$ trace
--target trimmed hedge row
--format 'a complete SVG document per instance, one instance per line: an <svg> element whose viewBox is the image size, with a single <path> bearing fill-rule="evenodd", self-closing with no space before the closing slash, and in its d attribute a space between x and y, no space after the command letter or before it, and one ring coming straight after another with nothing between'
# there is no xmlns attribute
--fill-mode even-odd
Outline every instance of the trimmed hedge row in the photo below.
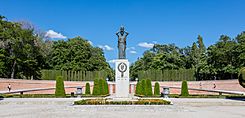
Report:
<svg viewBox="0 0 245 118"><path fill-rule="evenodd" d="M56 83L55 96L58 97L66 97L64 86L64 81L62 77L63 76L60 76L56 77Z"/></svg>
<svg viewBox="0 0 245 118"><path fill-rule="evenodd" d="M165 100L159 99L144 99L136 101L107 101L104 99L86 99L88 100L84 100L76 101L73 103L76 105L169 105L171 102Z"/></svg>
<svg viewBox="0 0 245 118"><path fill-rule="evenodd" d="M143 96L152 96L153 95L152 91L152 87L151 80L149 79L144 79L140 81L136 84L136 95Z"/></svg>
<svg viewBox="0 0 245 118"><path fill-rule="evenodd" d="M102 79L95 79L94 82L93 93L91 94L96 95L108 95L109 93L108 82L107 84L106 80Z"/></svg>
<svg viewBox="0 0 245 118"><path fill-rule="evenodd" d="M244 88L245 88L245 67L241 68L238 79L239 80L239 84Z"/></svg>
<svg viewBox="0 0 245 118"><path fill-rule="evenodd" d="M85 94L87 95L91 94L90 89L90 84L88 83L86 83L85 90Z"/></svg>
<svg viewBox="0 0 245 118"><path fill-rule="evenodd" d="M181 92L181 96L189 96L188 87L187 81L185 79L183 82L182 80Z"/></svg>
<svg viewBox="0 0 245 118"><path fill-rule="evenodd" d="M192 81L196 81L195 76L195 71L192 69L182 69L178 70L154 70L140 71L137 73L138 79L141 80L145 78L148 78L153 81L180 81L185 80Z"/></svg>
<svg viewBox="0 0 245 118"><path fill-rule="evenodd" d="M56 80L54 79L58 76L63 76L64 80L67 81L93 81L95 77L96 78L107 78L109 74L105 71L69 71L53 70L41 70L41 79L44 80Z"/></svg>
<svg viewBox="0 0 245 118"><path fill-rule="evenodd" d="M160 86L158 82L155 82L154 91L154 95L156 96L160 95Z"/></svg>

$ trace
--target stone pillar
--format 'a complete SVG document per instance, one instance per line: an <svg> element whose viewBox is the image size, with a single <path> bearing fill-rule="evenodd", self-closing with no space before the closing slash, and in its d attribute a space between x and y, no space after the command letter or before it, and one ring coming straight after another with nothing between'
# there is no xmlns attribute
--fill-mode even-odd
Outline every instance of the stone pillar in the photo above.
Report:
<svg viewBox="0 0 245 118"><path fill-rule="evenodd" d="M113 94L113 84L108 85L111 86L109 88L110 94Z"/></svg>
<svg viewBox="0 0 245 118"><path fill-rule="evenodd" d="M129 97L129 61L126 59L117 59L115 62L115 73L116 89L116 97Z"/></svg>
<svg viewBox="0 0 245 118"><path fill-rule="evenodd" d="M135 84L131 84L131 94L135 94Z"/></svg>

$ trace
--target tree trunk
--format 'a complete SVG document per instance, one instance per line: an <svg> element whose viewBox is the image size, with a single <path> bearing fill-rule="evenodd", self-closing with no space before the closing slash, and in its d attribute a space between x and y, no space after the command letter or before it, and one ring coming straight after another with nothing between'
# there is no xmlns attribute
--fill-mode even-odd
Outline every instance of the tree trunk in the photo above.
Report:
<svg viewBox="0 0 245 118"><path fill-rule="evenodd" d="M13 65L12 68L11 79L14 79L15 69L16 64L16 60L15 60Z"/></svg>

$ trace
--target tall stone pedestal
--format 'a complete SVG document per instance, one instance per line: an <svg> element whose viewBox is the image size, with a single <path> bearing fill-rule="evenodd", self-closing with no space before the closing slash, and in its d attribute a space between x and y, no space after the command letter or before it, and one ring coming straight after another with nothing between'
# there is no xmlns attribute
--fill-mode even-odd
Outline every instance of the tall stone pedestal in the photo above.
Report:
<svg viewBox="0 0 245 118"><path fill-rule="evenodd" d="M116 90L116 97L119 98L128 98L129 96L129 61L126 59L117 59L115 63L115 74Z"/></svg>

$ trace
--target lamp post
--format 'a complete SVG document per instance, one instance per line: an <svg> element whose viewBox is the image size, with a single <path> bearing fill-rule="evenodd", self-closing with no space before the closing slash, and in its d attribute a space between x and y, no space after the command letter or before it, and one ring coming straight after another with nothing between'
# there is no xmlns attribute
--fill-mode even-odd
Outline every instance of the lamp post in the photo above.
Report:
<svg viewBox="0 0 245 118"><path fill-rule="evenodd" d="M170 93L169 87L163 87L162 97L166 98L170 98L168 96Z"/></svg>

